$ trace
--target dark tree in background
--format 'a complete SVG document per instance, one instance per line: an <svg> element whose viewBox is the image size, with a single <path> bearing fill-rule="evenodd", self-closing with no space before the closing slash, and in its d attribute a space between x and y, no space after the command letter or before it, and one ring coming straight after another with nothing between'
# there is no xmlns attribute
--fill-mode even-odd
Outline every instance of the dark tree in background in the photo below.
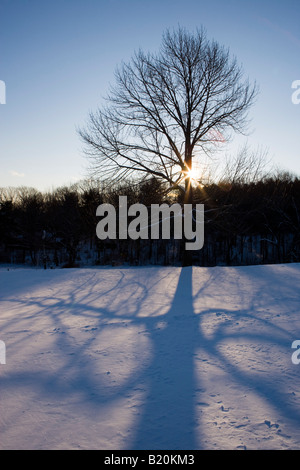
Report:
<svg viewBox="0 0 300 470"><path fill-rule="evenodd" d="M181 28L172 32L168 31L164 34L160 51L156 54L137 52L129 63L121 65L116 72L116 82L108 97L108 105L89 115L87 126L79 131L86 145L86 153L91 159L91 168L94 174L102 180L119 181L136 173L147 178L150 175L166 182L169 188L179 188L184 195L184 202L192 203L191 174L193 162L201 160L203 153L210 155L216 148L216 142L219 138L229 140L231 132L241 132L245 130L247 121L247 112L252 104L256 93L256 86L251 86L247 80L243 78L243 72L235 58L231 58L229 52L215 41L209 41L203 29L192 34Z"/></svg>
<svg viewBox="0 0 300 470"><path fill-rule="evenodd" d="M109 264L113 265L182 264L183 258L179 240L172 239L168 240L97 240L95 228L97 222L96 209L99 204L108 203L117 207L119 195L127 195L129 205L139 202L149 207L153 204L171 204L183 201L175 191L166 195L165 185L153 177L139 184L124 182L114 187L104 187L94 182L88 181L67 187L57 188L51 192L41 193L33 188L0 188L0 263L18 264L23 263L50 268L59 267L89 266ZM261 172L260 163L242 153L234 162L236 166L227 168L226 176L222 181L206 183L193 189L193 203L205 204L205 243L203 249L193 252L193 264L202 266L300 262L300 178L285 172L266 174Z"/></svg>

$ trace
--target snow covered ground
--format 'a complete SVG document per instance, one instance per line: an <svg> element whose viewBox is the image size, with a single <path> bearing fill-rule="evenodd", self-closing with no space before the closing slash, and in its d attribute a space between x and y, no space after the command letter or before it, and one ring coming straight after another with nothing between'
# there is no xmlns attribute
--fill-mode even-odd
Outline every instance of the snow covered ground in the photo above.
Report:
<svg viewBox="0 0 300 470"><path fill-rule="evenodd" d="M292 362L292 342L300 338L300 264L264 266L199 268L146 267L142 268L111 268L48 270L0 268L0 340L6 344L6 364L0 364L0 449L173 449L300 449L300 366Z"/></svg>

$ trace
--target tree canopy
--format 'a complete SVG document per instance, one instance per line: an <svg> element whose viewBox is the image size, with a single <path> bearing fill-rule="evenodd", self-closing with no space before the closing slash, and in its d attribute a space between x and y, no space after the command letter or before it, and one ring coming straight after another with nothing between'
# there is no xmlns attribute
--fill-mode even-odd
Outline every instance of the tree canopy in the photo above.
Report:
<svg viewBox="0 0 300 470"><path fill-rule="evenodd" d="M199 29L193 34L180 27L176 30L164 32L159 53L145 53L141 50L135 53L130 62L121 64L116 70L115 83L108 96L106 105L89 114L87 126L79 131L85 145L85 151L91 160L92 173L103 180L120 181L135 174L146 178L150 175L167 182L169 188L179 188L186 196L188 201L193 161L202 159L203 153L210 154L214 151L218 140L228 140L231 132L243 132L247 126L247 113L254 100L257 90L256 84L250 85L236 59L230 55L229 51L214 40L208 40L204 29Z"/></svg>

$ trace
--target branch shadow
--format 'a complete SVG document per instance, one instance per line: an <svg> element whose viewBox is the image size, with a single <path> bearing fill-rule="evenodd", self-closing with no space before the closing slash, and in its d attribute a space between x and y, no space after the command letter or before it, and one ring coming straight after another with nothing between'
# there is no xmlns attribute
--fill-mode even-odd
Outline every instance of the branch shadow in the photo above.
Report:
<svg viewBox="0 0 300 470"><path fill-rule="evenodd" d="M40 354L37 370L30 364L24 364L24 370L11 368L1 378L2 385L8 392L18 390L31 390L31 399L51 403L59 412L61 403L71 404L70 413L75 411L86 427L74 432L73 441L87 440L86 448L148 449L194 450L206 447L204 421L199 409L199 397L207 392L203 380L204 364L218 365L242 390L251 389L254 394L292 424L300 437L300 402L286 402L286 388L274 376L254 375L246 358L243 367L236 360L237 355L230 356L226 348L229 343L250 342L260 345L272 345L290 352L290 333L269 315L261 316L257 310L257 299L263 296L266 283L259 270L248 270L232 278L245 284L236 283L236 303L245 307L234 310L224 301L222 309L216 299L216 286L221 290L226 285L228 271L206 270L193 294L193 267L175 269L149 270L144 278L138 271L123 270L112 272L101 271L87 272L80 278L76 272L70 274L68 291L63 283L50 292L30 297L6 297L6 302L19 306L25 315L20 324L25 329L15 333L15 318L6 318L5 332L13 331L11 348L27 351L29 343L39 338L34 353L36 358ZM294 302L295 311L299 306L299 294L294 292L290 279L286 280L281 293L276 288L280 274L273 274L267 283L275 289L268 294L278 303L283 293ZM56 439L64 438L69 428L64 426L54 429L57 423L49 421L48 431L56 434ZM40 338L45 335L52 340L51 350L39 350L41 343ZM59 360L48 370L44 361L48 353ZM161 311L161 303L154 304L158 294L166 297L167 311ZM92 442L88 441L90 421L97 427ZM111 436L121 435L111 442L101 440L107 428ZM19 423L18 410L12 410L9 417L12 423ZM240 321L256 324L256 329L239 328ZM123 405L129 414L128 423L120 430L124 414ZM205 318L214 326L208 336L204 326ZM169 276L172 287L177 282L174 292L167 292ZM41 325L47 329L42 331L36 316L41 313L43 318ZM254 281L257 287L255 291L248 293ZM151 316L146 308L150 303L153 307ZM287 380L296 375L287 370ZM56 446L53 439L44 446ZM33 435L38 434L35 428L28 431ZM158 292L162 285L166 287L165 292ZM66 447L72 447L71 440L67 440ZM42 409L47 417L47 410L42 403ZM209 307L202 303L205 296ZM115 406L118 412L111 413Z"/></svg>

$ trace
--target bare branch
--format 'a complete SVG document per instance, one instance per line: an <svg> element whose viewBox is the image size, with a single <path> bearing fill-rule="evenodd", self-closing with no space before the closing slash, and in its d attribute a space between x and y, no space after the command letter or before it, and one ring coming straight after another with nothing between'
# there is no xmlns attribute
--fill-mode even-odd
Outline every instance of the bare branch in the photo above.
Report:
<svg viewBox="0 0 300 470"><path fill-rule="evenodd" d="M87 128L78 131L86 146L86 154L91 159L93 172L104 180L118 179L140 173L148 173L166 181L172 187L177 186L180 181L184 182L187 169L191 169L197 148L206 155L214 151L212 133L244 132L247 124L247 112L252 104L256 95L256 86L251 86L247 80L243 80L243 73L235 58L231 59L228 51L214 41L209 42L203 29L199 30L193 35L181 28L172 32L168 31L164 34L161 49L158 54L146 54L141 51L137 52L129 63L121 65L116 71L116 82L108 97L108 106L90 114Z"/></svg>

